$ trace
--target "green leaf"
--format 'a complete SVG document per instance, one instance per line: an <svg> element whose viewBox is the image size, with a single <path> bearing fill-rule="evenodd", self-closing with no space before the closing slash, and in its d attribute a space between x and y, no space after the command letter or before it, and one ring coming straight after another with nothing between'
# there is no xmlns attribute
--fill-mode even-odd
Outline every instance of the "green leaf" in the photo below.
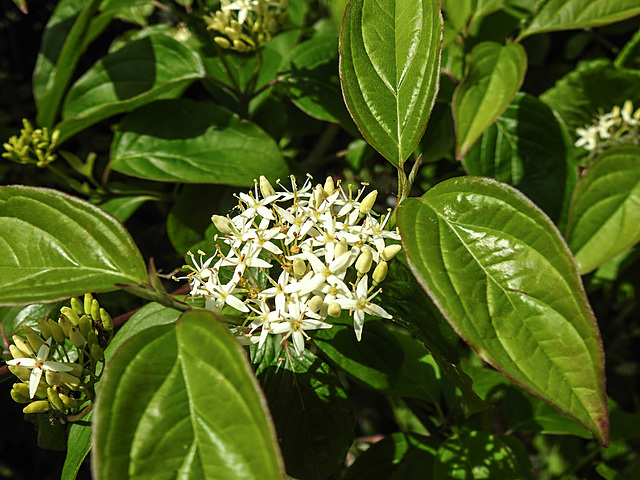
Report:
<svg viewBox="0 0 640 480"><path fill-rule="evenodd" d="M433 480L470 479L525 479L532 478L531 474L532 468L528 460L516 454L507 441L507 437L503 437L489 434L483 431L464 431L440 445L437 454L433 472ZM523 460L528 464L522 465Z"/></svg>
<svg viewBox="0 0 640 480"><path fill-rule="evenodd" d="M34 304L24 307L20 306L14 307L0 307L0 325L5 336L9 337L18 331L22 325L36 326L39 319L48 317L51 313L54 307L52 304Z"/></svg>
<svg viewBox="0 0 640 480"><path fill-rule="evenodd" d="M5 305L55 301L86 293L115 290L114 283L138 284L146 281L147 276L144 262L137 247L126 230L119 222L90 203L51 189L17 186L0 187L0 304Z"/></svg>
<svg viewBox="0 0 640 480"><path fill-rule="evenodd" d="M360 455L351 467L347 470L343 480L366 480L376 478L390 480L422 480L430 477L438 447L437 439L430 437L408 433L395 432L372 445L367 451Z"/></svg>
<svg viewBox="0 0 640 480"><path fill-rule="evenodd" d="M408 262L417 279L461 337L486 361L526 389L578 420L604 444L608 442L608 422L602 345L596 322L587 300L573 257L556 228L538 208L514 188L494 180L477 177L460 177L441 182L419 199L406 199L399 207L398 222Z"/></svg>
<svg viewBox="0 0 640 480"><path fill-rule="evenodd" d="M343 386L334 371L307 349L301 358L293 356L283 347L280 341L270 336L263 349L252 348L252 362L259 365L256 373L264 390L277 431L288 475L309 480L324 480L343 463L354 438L354 421L352 407Z"/></svg>
<svg viewBox="0 0 640 480"><path fill-rule="evenodd" d="M521 38L534 34L552 31L587 28L599 26L623 20L640 14L640 6L636 0L547 0L533 17L527 27L521 34Z"/></svg>
<svg viewBox="0 0 640 480"><path fill-rule="evenodd" d="M576 190L573 203L568 236L568 243L575 256L581 274L588 273L640 241L640 148L634 145L627 145L608 150L595 160L581 180Z"/></svg>
<svg viewBox="0 0 640 480"><path fill-rule="evenodd" d="M456 154L458 159L463 158L471 147L485 130L493 123L508 106L521 86L527 67L527 59L525 50L520 44L512 43L505 46L492 42L484 42L474 47L468 58L466 75L457 87L454 93L452 106L457 137Z"/></svg>
<svg viewBox="0 0 640 480"><path fill-rule="evenodd" d="M117 218L121 222L126 222L131 216L140 207L147 201L156 199L155 197L144 195L136 195L134 196L118 197L110 199L100 205L101 209Z"/></svg>
<svg viewBox="0 0 640 480"><path fill-rule="evenodd" d="M74 422L70 424L67 433L67 453L61 474L61 480L75 480L84 460L90 451L91 445L91 419L94 412L89 412L89 414L83 418L82 422Z"/></svg>
<svg viewBox="0 0 640 480"><path fill-rule="evenodd" d="M109 361L101 382L100 394L94 410L93 466L98 478L139 478L170 479L174 478L233 479L250 478L281 479L283 474L281 458L274 440L275 436L264 401L242 348L233 338L225 325L218 321L210 311L191 311L186 313L176 325L165 325L145 329L125 342Z"/></svg>
<svg viewBox="0 0 640 480"><path fill-rule="evenodd" d="M573 157L573 149L568 143L564 129L549 107L531 95L519 93L505 111L470 150L463 160L466 171L471 175L478 175L492 177L515 186L546 212L556 224L566 225L570 200L577 181L577 165Z"/></svg>
<svg viewBox="0 0 640 480"><path fill-rule="evenodd" d="M154 100L179 96L193 80L204 77L204 67L198 54L190 48L178 41L164 35L152 35L129 43L115 52L104 57L91 67L71 88L64 103L62 113L63 121L56 126L60 131L60 143L82 130L102 120L117 114L130 111Z"/></svg>
<svg viewBox="0 0 640 480"><path fill-rule="evenodd" d="M390 162L397 167L402 166L423 136L438 91L443 24L438 2L427 0L352 0L347 6L340 39L340 63L339 68L344 97L350 113L365 139Z"/></svg>
<svg viewBox="0 0 640 480"><path fill-rule="evenodd" d="M120 125L119 132L115 135L111 149L112 169L125 174L164 182L211 183L244 186L253 185L253 180L262 174L273 181L288 174L288 169L274 140L255 124L239 119L227 111L212 104L181 99L154 102L127 115Z"/></svg>
<svg viewBox="0 0 640 480"><path fill-rule="evenodd" d="M85 46L87 37L93 35L91 27L99 33L106 27L107 23L96 24L92 23L92 19L97 10L100 0L62 0L56 7L46 27L42 41L42 48L38 55L37 63L33 75L33 89L34 97L38 111L37 120L39 126L52 127L56 119L63 98Z"/></svg>
<svg viewBox="0 0 640 480"><path fill-rule="evenodd" d="M540 95L540 99L552 108L561 118L575 139L575 128L581 128L594 122L594 118L599 114L611 111L615 105L622 106L627 98L637 105L640 103L640 90L638 86L640 82L640 72L636 70L615 67L609 60L594 60L596 61L583 62L574 70L561 79L550 89Z"/></svg>

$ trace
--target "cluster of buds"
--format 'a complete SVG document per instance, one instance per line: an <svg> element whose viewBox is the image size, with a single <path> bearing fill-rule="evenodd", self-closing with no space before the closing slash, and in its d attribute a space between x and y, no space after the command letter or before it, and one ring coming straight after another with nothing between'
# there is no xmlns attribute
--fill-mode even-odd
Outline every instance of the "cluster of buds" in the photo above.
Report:
<svg viewBox="0 0 640 480"><path fill-rule="evenodd" d="M576 130L577 137L579 137L575 143L575 147L582 147L596 155L613 146L624 144L640 144L640 108L634 112L632 101L626 100L622 108L615 106L610 113L599 115L593 124Z"/></svg>
<svg viewBox="0 0 640 480"><path fill-rule="evenodd" d="M189 252L194 266L190 268L191 297L205 298L205 308L218 312L227 319L239 318L232 330L243 344L258 343L261 348L269 334L282 335L283 339L291 338L297 355L302 356L309 330L331 328L330 318L339 317L344 310L352 314L356 339L361 340L365 314L386 318L392 318L383 308L371 301L380 291L377 286L387 277L387 263L401 250L398 231L385 229L391 214L391 210L381 219L372 211L377 195L375 189L360 200L364 190L345 189L328 177L324 183L313 187L310 177L300 189L291 176L291 190L276 191L264 176L253 190L239 195L238 215L226 217L215 215L211 219L221 234L225 252L217 243L217 254L205 260L203 251L199 261Z"/></svg>
<svg viewBox="0 0 640 480"><path fill-rule="evenodd" d="M20 131L20 136L12 136L3 146L6 151L2 155L3 157L20 164L35 164L39 167L44 167L53 162L56 158L54 152L59 133L56 129L52 134L47 128L37 129L34 130L28 119L23 119L23 124L24 128Z"/></svg>
<svg viewBox="0 0 640 480"><path fill-rule="evenodd" d="M79 413L87 401L91 401L95 396L94 386L100 377L104 360L104 350L113 333L113 322L109 315L90 294L86 294L82 303L76 298L71 299L71 307L61 307L59 321L41 319L37 322L39 332L26 325L21 327L24 336L12 335L13 344L8 347L13 359L6 362L9 369L21 382L14 384L10 394L17 403L27 404L22 411L28 413L57 412L59 419L65 414L67 419Z"/></svg>
<svg viewBox="0 0 640 480"><path fill-rule="evenodd" d="M267 0L221 0L221 8L213 14L204 17L209 29L219 33L213 40L222 48L235 50L242 53L252 51L261 47L278 31L285 22L287 17L286 9L290 0L271 1Z"/></svg>

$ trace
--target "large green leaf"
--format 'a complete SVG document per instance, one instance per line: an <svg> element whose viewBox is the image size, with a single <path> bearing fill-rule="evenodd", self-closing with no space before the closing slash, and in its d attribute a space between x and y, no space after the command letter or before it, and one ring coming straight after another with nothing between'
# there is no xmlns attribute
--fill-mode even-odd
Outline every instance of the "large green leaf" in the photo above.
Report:
<svg viewBox="0 0 640 480"><path fill-rule="evenodd" d="M533 203L512 187L494 180L478 177L461 177L442 182L418 199L411 198L404 201L398 210L398 221L408 262L416 277L460 336L485 360L526 389L578 420L604 444L608 443L608 421L604 374L604 359L600 335L570 251L552 222Z"/></svg>
<svg viewBox="0 0 640 480"><path fill-rule="evenodd" d="M571 214L568 241L570 247L574 253L581 273L590 272L607 261L640 241L640 146L630 145L610 149L597 158L581 180L575 193Z"/></svg>
<svg viewBox="0 0 640 480"><path fill-rule="evenodd" d="M242 348L233 338L225 325L217 320L211 312L192 311L185 314L176 325L164 325L144 329L121 346L107 364L94 414L93 459L96 478L145 478L162 479L185 478L215 479L282 478L283 466L265 403Z"/></svg>
<svg viewBox="0 0 640 480"><path fill-rule="evenodd" d="M462 159L480 136L508 106L521 86L526 71L527 63L526 52L520 44L512 43L505 46L492 42L484 42L474 47L469 56L466 75L455 91L452 105L457 136L456 153L458 159Z"/></svg>
<svg viewBox="0 0 640 480"><path fill-rule="evenodd" d="M350 113L365 139L396 167L402 165L413 151L424 133L438 89L443 24L438 2L433 0L352 0L347 6L340 39L340 63L339 67L344 97Z"/></svg>
<svg viewBox="0 0 640 480"><path fill-rule="evenodd" d="M75 480L84 460L90 451L91 443L91 419L94 412L89 412L89 414L83 418L83 422L75 422L70 424L67 433L67 453L61 474L61 480Z"/></svg>
<svg viewBox="0 0 640 480"><path fill-rule="evenodd" d="M64 103L62 113L63 121L56 126L61 132L60 137L61 142L78 132L99 121L122 112L127 112L157 99L179 96L190 83L204 76L204 67L200 58L194 50L174 39L164 35L152 35L131 42L115 52L104 57L91 67L71 88Z"/></svg>
<svg viewBox="0 0 640 480"><path fill-rule="evenodd" d="M577 180L577 165L572 155L573 149L568 143L564 129L549 107L533 96L519 93L505 111L471 148L464 159L464 167L469 174L492 177L515 186L545 211L556 224L566 225L569 205Z"/></svg>
<svg viewBox="0 0 640 480"><path fill-rule="evenodd" d="M128 233L119 222L90 203L51 189L16 186L0 187L0 304L28 304L36 302L51 302L90 292L115 290L114 283L138 284L146 281L145 265L138 249Z"/></svg>
<svg viewBox="0 0 640 480"><path fill-rule="evenodd" d="M173 182L228 184L238 186L253 185L253 179L263 175L272 180L286 176L288 169L274 140L256 125L250 122L241 120L226 110L211 104L182 99L155 102L131 113L120 124L119 132L115 135L111 149L112 168L122 173L153 180Z"/></svg>
<svg viewBox="0 0 640 480"><path fill-rule="evenodd" d="M594 27L619 21L640 14L640 6L636 0L547 0L533 17L525 30L521 33L521 37L544 32Z"/></svg>
<svg viewBox="0 0 640 480"><path fill-rule="evenodd" d="M55 121L66 90L72 78L74 71L86 44L87 37L92 35L92 29L96 34L106 27L108 22L92 23L92 19L101 0L62 0L56 7L43 34L42 47L39 53L33 76L33 92L38 111L37 121L40 126L52 127Z"/></svg>
<svg viewBox="0 0 640 480"><path fill-rule="evenodd" d="M271 336L262 350L254 347L252 361L258 365L256 373L264 390L275 423L282 452L287 468L287 474L293 477L311 480L324 480L342 464L354 439L354 420L352 407L339 378L327 364L306 349L302 358L294 357L283 347L281 342Z"/></svg>

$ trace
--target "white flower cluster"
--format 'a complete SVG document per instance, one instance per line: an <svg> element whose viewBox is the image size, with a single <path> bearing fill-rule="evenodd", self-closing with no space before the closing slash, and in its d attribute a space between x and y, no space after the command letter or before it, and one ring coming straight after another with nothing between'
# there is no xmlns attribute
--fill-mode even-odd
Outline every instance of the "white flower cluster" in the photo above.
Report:
<svg viewBox="0 0 640 480"><path fill-rule="evenodd" d="M224 308L235 313L242 312L242 319L233 330L243 343L259 343L261 347L269 334L278 334L291 339L297 355L302 355L308 330L330 328L329 317L339 317L344 309L352 314L357 340L361 339L365 314L391 319L391 315L371 301L379 292L376 286L386 278L387 262L402 249L398 243L386 244L400 239L398 232L384 229L392 212L378 219L372 210L378 191L372 191L360 202L363 190L344 189L329 176L324 184L313 187L309 178L300 189L291 176L291 190L276 192L264 176L251 192L238 194L238 213L234 216L213 216L212 221L223 235L222 242L228 246L227 254L217 245L218 253L205 260L201 257L199 261L190 253L194 266L190 267L191 296L206 298L206 308L219 312Z"/></svg>
<svg viewBox="0 0 640 480"><path fill-rule="evenodd" d="M632 101L626 100L622 108L616 106L608 113L600 115L595 123L584 128L580 128L576 129L576 133L579 137L575 143L575 147L582 147L591 152L600 152L606 149L619 144L640 144L640 108L634 112Z"/></svg>

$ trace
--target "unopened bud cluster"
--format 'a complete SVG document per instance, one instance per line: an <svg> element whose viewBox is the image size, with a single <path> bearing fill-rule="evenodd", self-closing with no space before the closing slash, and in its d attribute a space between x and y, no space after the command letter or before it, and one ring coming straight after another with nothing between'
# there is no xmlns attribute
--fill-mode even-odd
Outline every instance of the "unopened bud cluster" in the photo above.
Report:
<svg viewBox="0 0 640 480"><path fill-rule="evenodd" d="M23 124L24 128L20 131L20 136L12 136L3 146L6 151L2 155L3 157L20 164L35 164L39 167L44 167L55 160L56 156L53 152L55 149L57 139L59 135L59 131L50 132L46 127L41 129L34 129L27 119L23 119Z"/></svg>
<svg viewBox="0 0 640 480"><path fill-rule="evenodd" d="M331 328L330 319L346 311L352 316L357 340L361 339L365 314L386 318L392 318L383 308L371 301L379 292L378 286L387 276L387 263L401 250L398 231L384 229L392 212L380 219L372 210L378 194L375 190L363 197L364 189L344 188L329 176L324 183L313 187L310 177L300 189L292 176L290 190L282 186L282 191L276 191L264 176L251 192L238 194L238 214L231 216L213 215L212 220L222 237L218 237L225 246L216 245L218 253L210 258L197 259L189 252L194 266L185 266L190 269L191 296L206 299L206 308L240 318L233 330L242 342L263 344L269 333L291 338L297 355L302 355L308 330Z"/></svg>
<svg viewBox="0 0 640 480"><path fill-rule="evenodd" d="M86 402L91 400L95 397L94 384L99 378L104 360L104 350L113 333L113 323L109 315L90 294L86 294L82 303L76 298L71 299L70 306L61 307L59 321L40 319L36 329L22 325L22 335L12 335L13 344L8 347L13 359L8 361L9 369L21 382L14 384L10 394L16 402L27 404L22 411L30 413L57 412L66 415L73 415L78 413Z"/></svg>
<svg viewBox="0 0 640 480"><path fill-rule="evenodd" d="M626 144L640 144L640 108L634 111L632 101L626 100L622 108L616 106L608 113L599 116L594 124L575 130L578 138L574 145L577 147L583 147L587 150L596 154L600 153L607 149L617 145Z"/></svg>
<svg viewBox="0 0 640 480"><path fill-rule="evenodd" d="M204 17L209 29L217 32L214 41L222 48L235 50L239 52L248 52L259 48L271 39L274 34L278 32L287 19L286 9L290 0L271 1L267 0L221 0L221 8L213 14Z"/></svg>

